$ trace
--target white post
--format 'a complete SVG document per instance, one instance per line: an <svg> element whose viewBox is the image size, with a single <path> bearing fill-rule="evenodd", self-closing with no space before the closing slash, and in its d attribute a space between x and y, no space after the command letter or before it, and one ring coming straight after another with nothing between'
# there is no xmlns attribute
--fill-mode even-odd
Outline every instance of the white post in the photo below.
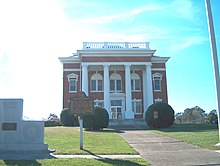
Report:
<svg viewBox="0 0 220 166"><path fill-rule="evenodd" d="M108 111L109 117L111 119L112 119L110 111L110 87L109 72L109 66L108 64L104 64L104 106L107 111Z"/></svg>
<svg viewBox="0 0 220 166"><path fill-rule="evenodd" d="M82 91L85 92L85 93L88 97L88 65L82 64Z"/></svg>
<svg viewBox="0 0 220 166"><path fill-rule="evenodd" d="M79 119L80 131L80 148L82 151L83 147L83 119L80 115Z"/></svg>
<svg viewBox="0 0 220 166"><path fill-rule="evenodd" d="M124 118L129 119L134 119L134 112L132 110L132 103L131 88L131 84L130 69L130 65L125 65L125 79L126 89L125 87L126 93L126 117Z"/></svg>
<svg viewBox="0 0 220 166"><path fill-rule="evenodd" d="M210 0L205 0L206 10L208 25L210 40L211 49L212 55L213 65L214 71L215 85L216 91L217 107L218 119L219 137L219 142L220 140L220 83L219 70L218 61L217 52L215 36L213 21L212 16L211 8L210 4ZM220 146L220 143L216 145Z"/></svg>

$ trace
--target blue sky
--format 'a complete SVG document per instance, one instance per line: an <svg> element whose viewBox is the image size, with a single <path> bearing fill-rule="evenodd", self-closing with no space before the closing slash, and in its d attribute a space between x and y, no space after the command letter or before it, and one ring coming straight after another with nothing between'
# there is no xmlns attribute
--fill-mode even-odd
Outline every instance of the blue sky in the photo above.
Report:
<svg viewBox="0 0 220 166"><path fill-rule="evenodd" d="M156 54L157 56L171 57L167 63L167 72L168 94L169 104L174 108L175 112L181 112L188 108L199 106L208 112L216 108L216 104L213 71L204 0L110 0L106 1L100 0L46 0L30 1L26 0L14 1L0 0L0 92L0 98L24 98L24 116L30 119L36 119L47 118L50 113L60 114L62 107L62 67L57 57L69 56L78 49L81 49L83 41L125 41L132 42L145 41L150 42L150 49L157 49ZM220 0L211 0L212 11L214 20L218 51L220 53L220 20L218 16L220 9Z"/></svg>

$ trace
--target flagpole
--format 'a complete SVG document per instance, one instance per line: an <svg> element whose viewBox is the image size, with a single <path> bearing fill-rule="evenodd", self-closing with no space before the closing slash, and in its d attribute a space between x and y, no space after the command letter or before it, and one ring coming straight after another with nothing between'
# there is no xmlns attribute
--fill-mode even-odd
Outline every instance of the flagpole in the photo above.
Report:
<svg viewBox="0 0 220 166"><path fill-rule="evenodd" d="M219 142L220 142L220 84L219 69L218 60L216 44L214 28L212 14L210 3L210 0L205 0L206 11L208 26L210 42L212 57L214 73L215 85L216 90L217 108L218 121L219 135ZM220 146L220 143L219 144L218 142L217 146Z"/></svg>

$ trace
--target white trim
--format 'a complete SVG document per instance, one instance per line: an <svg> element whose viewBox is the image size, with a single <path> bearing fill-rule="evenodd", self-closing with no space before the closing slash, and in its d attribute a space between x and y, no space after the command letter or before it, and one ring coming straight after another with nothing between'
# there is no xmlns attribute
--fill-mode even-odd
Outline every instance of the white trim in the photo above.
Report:
<svg viewBox="0 0 220 166"><path fill-rule="evenodd" d="M74 80L75 78L77 82L78 80L79 75L75 74L76 73L72 73L67 75L68 79L69 82L69 79L73 78Z"/></svg>
<svg viewBox="0 0 220 166"><path fill-rule="evenodd" d="M92 65L103 65L101 66L108 65L124 65L122 66L129 65L151 65L151 62L82 62L82 65L89 65L87 66Z"/></svg>
<svg viewBox="0 0 220 166"><path fill-rule="evenodd" d="M162 102L163 99L159 98L155 99L154 100L155 103Z"/></svg>
<svg viewBox="0 0 220 166"><path fill-rule="evenodd" d="M152 71L166 71L166 68L152 68Z"/></svg>
<svg viewBox="0 0 220 166"><path fill-rule="evenodd" d="M63 71L81 71L81 69L80 68L74 69L68 68L70 69L63 69Z"/></svg>
<svg viewBox="0 0 220 166"><path fill-rule="evenodd" d="M152 76L154 80L154 77L160 77L161 81L162 80L163 74L159 73L154 73Z"/></svg>
<svg viewBox="0 0 220 166"><path fill-rule="evenodd" d="M169 59L171 57L161 57L153 56L151 59L152 63L166 63Z"/></svg>

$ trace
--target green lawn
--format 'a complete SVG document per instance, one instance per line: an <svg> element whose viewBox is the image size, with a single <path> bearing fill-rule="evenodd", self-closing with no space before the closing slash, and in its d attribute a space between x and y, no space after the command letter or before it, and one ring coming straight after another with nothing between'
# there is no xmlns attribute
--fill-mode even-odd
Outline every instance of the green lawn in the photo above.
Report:
<svg viewBox="0 0 220 166"><path fill-rule="evenodd" d="M102 130L104 131L94 132L84 131L84 150L80 150L79 145L79 129L71 127L45 127L45 143L49 144L49 149L56 149L56 154L138 154L124 139L122 139L116 131L108 129ZM18 161L10 160L0 160L0 165L6 166L10 165L17 166L24 166L28 165L33 166L41 166L39 165L48 166L54 166L67 165L82 166L80 165L91 166L95 165L106 166L114 165L123 166L143 166L148 165L146 161L142 158L120 159L84 159L77 158L73 159L55 159L33 160L29 160L31 161L25 160Z"/></svg>
<svg viewBox="0 0 220 166"><path fill-rule="evenodd" d="M213 146L218 143L219 143L219 141L218 130L217 125L203 124L176 124L172 126L172 127L164 129L152 130L154 132L167 136L175 138L184 142L185 142L199 146L199 147L214 150L220 150L220 147Z"/></svg>
<svg viewBox="0 0 220 166"><path fill-rule="evenodd" d="M46 127L45 130L45 143L49 144L49 149L56 149L56 152L53 154L138 154L125 140L120 137L118 133L113 130L107 129L102 131L96 132L94 132L84 131L84 139L83 143L84 147L84 150L80 150L79 146L80 142L79 128L67 127Z"/></svg>
<svg viewBox="0 0 220 166"><path fill-rule="evenodd" d="M109 159L50 159L40 160L22 161L12 161L8 160L4 161L0 160L0 165L3 166L41 166L39 165L47 166L73 166L96 166L113 166L111 165L120 166L144 166L148 165L146 161L144 159L140 158L136 159L113 159L115 160Z"/></svg>

